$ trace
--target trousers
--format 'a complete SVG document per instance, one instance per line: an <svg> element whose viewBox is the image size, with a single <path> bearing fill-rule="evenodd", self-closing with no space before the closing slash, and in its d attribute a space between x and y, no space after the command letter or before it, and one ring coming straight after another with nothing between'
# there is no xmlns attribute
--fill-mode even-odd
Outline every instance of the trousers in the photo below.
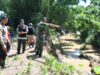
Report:
<svg viewBox="0 0 100 75"><path fill-rule="evenodd" d="M3 69L5 66L5 62L7 54L6 51L3 50L1 44L0 47L0 65Z"/></svg>
<svg viewBox="0 0 100 75"><path fill-rule="evenodd" d="M26 39L18 39L18 44L17 53L20 54L21 45L23 48L22 54L23 52L24 54L26 47Z"/></svg>
<svg viewBox="0 0 100 75"><path fill-rule="evenodd" d="M40 37L40 39L39 37L36 43L36 55L39 55L41 57L42 56L43 48L43 38Z"/></svg>

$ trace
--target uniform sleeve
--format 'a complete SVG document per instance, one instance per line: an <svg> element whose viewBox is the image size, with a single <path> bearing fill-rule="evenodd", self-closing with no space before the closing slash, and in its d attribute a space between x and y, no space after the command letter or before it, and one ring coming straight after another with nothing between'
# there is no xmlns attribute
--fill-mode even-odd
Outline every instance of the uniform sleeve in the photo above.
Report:
<svg viewBox="0 0 100 75"><path fill-rule="evenodd" d="M26 26L26 32L28 32L28 26Z"/></svg>
<svg viewBox="0 0 100 75"><path fill-rule="evenodd" d="M37 24L36 33L36 35L38 35L39 27L41 23L41 22Z"/></svg>
<svg viewBox="0 0 100 75"><path fill-rule="evenodd" d="M48 26L49 24L50 23L46 23L44 24Z"/></svg>
<svg viewBox="0 0 100 75"><path fill-rule="evenodd" d="M19 31L19 24L17 28L17 34Z"/></svg>
<svg viewBox="0 0 100 75"><path fill-rule="evenodd" d="M5 45L3 39L1 31L0 32L0 43L3 47Z"/></svg>
<svg viewBox="0 0 100 75"><path fill-rule="evenodd" d="M35 30L33 26L32 29L35 34Z"/></svg>
<svg viewBox="0 0 100 75"><path fill-rule="evenodd" d="M38 35L38 34L39 26L38 28L39 24L36 29L36 35Z"/></svg>

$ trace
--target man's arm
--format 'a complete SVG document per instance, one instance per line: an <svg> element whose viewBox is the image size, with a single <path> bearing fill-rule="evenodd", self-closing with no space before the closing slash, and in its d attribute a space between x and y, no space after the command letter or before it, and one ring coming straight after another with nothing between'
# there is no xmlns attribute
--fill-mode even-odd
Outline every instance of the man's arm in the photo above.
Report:
<svg viewBox="0 0 100 75"><path fill-rule="evenodd" d="M49 24L48 27L54 27L59 28L61 26L53 24Z"/></svg>
<svg viewBox="0 0 100 75"><path fill-rule="evenodd" d="M38 23L36 29L36 36L37 36L39 31L39 27L41 23Z"/></svg>
<svg viewBox="0 0 100 75"><path fill-rule="evenodd" d="M17 28L17 33L20 34L22 33L20 32L19 31L19 25Z"/></svg>
<svg viewBox="0 0 100 75"><path fill-rule="evenodd" d="M0 31L0 43L2 46L3 50L6 50L6 48L5 44L3 40L2 33Z"/></svg>
<svg viewBox="0 0 100 75"><path fill-rule="evenodd" d="M19 34L24 34L28 33L28 27L26 25L26 32L21 32L19 31L19 27L18 25L17 32Z"/></svg>

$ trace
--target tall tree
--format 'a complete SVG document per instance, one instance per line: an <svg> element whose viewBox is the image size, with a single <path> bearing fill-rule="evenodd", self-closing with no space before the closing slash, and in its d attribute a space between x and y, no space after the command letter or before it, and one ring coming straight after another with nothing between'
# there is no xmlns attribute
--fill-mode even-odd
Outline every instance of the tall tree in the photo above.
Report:
<svg viewBox="0 0 100 75"><path fill-rule="evenodd" d="M8 9L9 4L9 0L0 0L0 10L5 11L6 12L10 10L8 10L9 8Z"/></svg>
<svg viewBox="0 0 100 75"><path fill-rule="evenodd" d="M66 17L69 16L65 14L69 14L69 9L65 6L72 4L76 4L78 0L73 0L75 1L71 0L72 1L66 0L56 0L58 1L52 0L10 0L10 11L9 15L11 15L12 19L15 19L13 20L18 21L18 19L23 18L25 19L27 23L29 22L33 22L36 26L36 22L37 22L42 18L40 17L44 16L48 17L50 23L51 22L59 24L63 24L66 20Z"/></svg>

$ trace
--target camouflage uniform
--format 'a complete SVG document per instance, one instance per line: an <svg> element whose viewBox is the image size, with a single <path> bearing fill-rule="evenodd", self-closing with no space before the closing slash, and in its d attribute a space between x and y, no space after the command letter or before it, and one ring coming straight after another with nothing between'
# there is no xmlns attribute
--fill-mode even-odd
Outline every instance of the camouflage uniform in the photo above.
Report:
<svg viewBox="0 0 100 75"><path fill-rule="evenodd" d="M48 23L40 22L37 27L36 36L37 34L37 40L36 47L37 51L36 49L36 55L39 55L40 58L42 55L43 49L43 45L45 40L45 36L47 31L47 28L49 24Z"/></svg>

